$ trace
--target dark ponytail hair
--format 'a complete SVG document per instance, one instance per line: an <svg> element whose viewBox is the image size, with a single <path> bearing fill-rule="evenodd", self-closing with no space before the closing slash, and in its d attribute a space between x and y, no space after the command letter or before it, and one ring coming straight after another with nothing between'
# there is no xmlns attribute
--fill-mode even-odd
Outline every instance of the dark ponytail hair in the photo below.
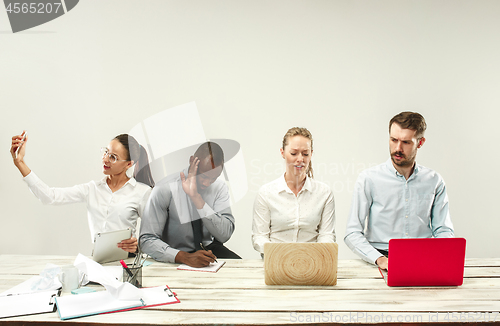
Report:
<svg viewBox="0 0 500 326"><path fill-rule="evenodd" d="M134 172L134 178L138 181L148 185L153 188L155 184L149 166L149 161L147 153L144 147L138 143L136 139L132 136L127 134L121 134L113 138L120 142L125 148L127 152L127 161L134 161L135 165Z"/></svg>

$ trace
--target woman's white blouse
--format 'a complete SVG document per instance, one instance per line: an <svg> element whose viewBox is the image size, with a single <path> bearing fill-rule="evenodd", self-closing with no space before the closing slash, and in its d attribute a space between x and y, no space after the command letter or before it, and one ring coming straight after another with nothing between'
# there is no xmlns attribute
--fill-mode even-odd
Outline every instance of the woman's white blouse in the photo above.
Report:
<svg viewBox="0 0 500 326"><path fill-rule="evenodd" d="M106 177L100 181L92 181L88 183L65 188L53 188L46 185L33 171L24 178L33 194L44 204L51 204L58 205L82 202L86 203L87 207L89 225L92 241L97 233L125 229L130 227L133 232L133 236L136 237L136 232L137 220L141 216L152 189L148 185L138 182L132 177L118 190L113 193L107 184Z"/></svg>
<svg viewBox="0 0 500 326"><path fill-rule="evenodd" d="M264 250L264 244L268 242L335 242L335 207L333 194L331 190L326 184L307 177L304 186L296 196L288 187L284 175L276 180L261 187L257 195L254 205L252 236L253 247L262 254Z"/></svg>

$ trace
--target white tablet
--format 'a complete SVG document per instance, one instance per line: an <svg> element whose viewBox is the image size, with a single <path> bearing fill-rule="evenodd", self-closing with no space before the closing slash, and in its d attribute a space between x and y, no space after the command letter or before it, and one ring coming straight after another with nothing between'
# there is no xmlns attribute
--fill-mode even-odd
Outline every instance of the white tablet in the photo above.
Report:
<svg viewBox="0 0 500 326"><path fill-rule="evenodd" d="M103 263L115 261L128 258L128 253L122 249L117 247L117 244L123 240L130 239L132 235L132 232L130 228L129 229L107 232L97 233L95 237L94 245L93 254L92 253L93 260L99 263Z"/></svg>

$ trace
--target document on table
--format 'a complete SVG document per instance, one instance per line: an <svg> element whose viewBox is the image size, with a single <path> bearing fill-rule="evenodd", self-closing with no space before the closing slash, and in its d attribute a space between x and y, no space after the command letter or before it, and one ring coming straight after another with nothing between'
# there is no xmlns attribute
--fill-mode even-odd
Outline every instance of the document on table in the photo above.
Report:
<svg viewBox="0 0 500 326"><path fill-rule="evenodd" d="M121 300L113 297L109 291L104 291L67 296L60 297L56 298L59 316L63 320L98 314L104 313L115 312L126 310L140 309L146 307L169 304L180 302L167 286L158 286L160 287L144 288L138 289L141 298L136 300Z"/></svg>
<svg viewBox="0 0 500 326"><path fill-rule="evenodd" d="M58 289L57 290L43 291L35 293L26 294L10 295L0 297L0 318L28 315L51 312L55 311L56 306L54 299L59 293Z"/></svg>
<svg viewBox="0 0 500 326"><path fill-rule="evenodd" d="M180 265L176 268L179 270L197 271L206 272L217 272L225 263L225 261L223 261L219 260L218 262L210 263L210 265L206 267L203 267L199 268L193 267L183 264Z"/></svg>

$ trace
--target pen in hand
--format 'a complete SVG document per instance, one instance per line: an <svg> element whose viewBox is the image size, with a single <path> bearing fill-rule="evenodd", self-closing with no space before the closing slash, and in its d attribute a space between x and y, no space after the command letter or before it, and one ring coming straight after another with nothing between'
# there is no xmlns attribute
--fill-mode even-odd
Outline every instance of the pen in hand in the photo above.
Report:
<svg viewBox="0 0 500 326"><path fill-rule="evenodd" d="M200 245L200 246L202 250L207 251L208 251L201 242ZM214 259L217 264L218 262L216 258L215 257Z"/></svg>

